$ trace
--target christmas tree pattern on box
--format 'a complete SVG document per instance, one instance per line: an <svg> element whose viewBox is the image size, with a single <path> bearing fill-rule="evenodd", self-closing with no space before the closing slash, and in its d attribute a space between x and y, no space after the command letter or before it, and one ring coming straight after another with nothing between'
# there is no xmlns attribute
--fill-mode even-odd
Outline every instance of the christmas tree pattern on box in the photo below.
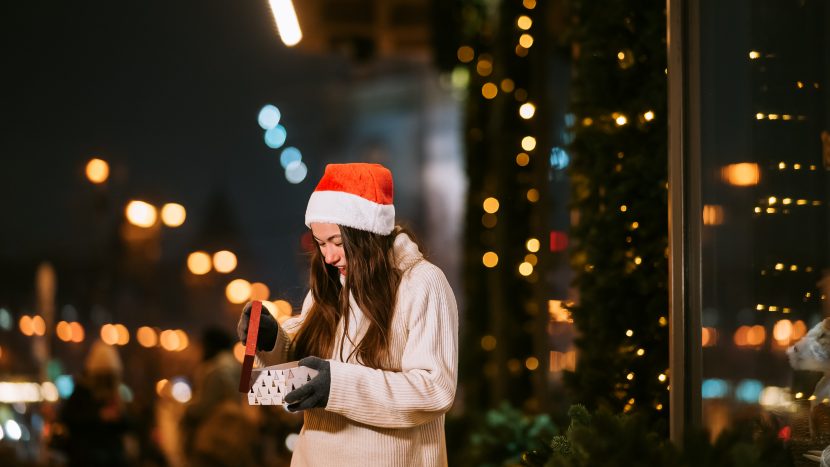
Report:
<svg viewBox="0 0 830 467"><path fill-rule="evenodd" d="M317 370L298 365L297 361L284 364L260 368L252 370L252 386L248 393L248 399L249 405L285 405L283 396L304 385L317 375Z"/></svg>

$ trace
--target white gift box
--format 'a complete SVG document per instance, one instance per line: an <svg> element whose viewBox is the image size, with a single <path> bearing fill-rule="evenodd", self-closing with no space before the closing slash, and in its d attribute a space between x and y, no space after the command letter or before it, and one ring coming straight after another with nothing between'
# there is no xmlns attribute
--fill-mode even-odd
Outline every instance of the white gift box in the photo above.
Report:
<svg viewBox="0 0 830 467"><path fill-rule="evenodd" d="M285 395L307 383L318 374L317 370L298 365L297 361L283 364L253 369L251 374L252 386L248 393L248 405L285 405L284 400Z"/></svg>

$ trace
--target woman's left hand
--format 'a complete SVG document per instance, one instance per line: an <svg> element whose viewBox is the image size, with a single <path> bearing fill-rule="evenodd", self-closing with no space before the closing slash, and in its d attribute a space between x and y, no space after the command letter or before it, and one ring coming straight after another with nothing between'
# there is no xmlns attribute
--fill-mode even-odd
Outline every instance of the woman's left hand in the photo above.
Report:
<svg viewBox="0 0 830 467"><path fill-rule="evenodd" d="M301 366L305 366L317 370L318 374L303 386L287 394L284 399L288 404L287 409L293 412L313 408L325 408L328 402L331 381L330 364L327 360L312 356L301 359L298 363Z"/></svg>

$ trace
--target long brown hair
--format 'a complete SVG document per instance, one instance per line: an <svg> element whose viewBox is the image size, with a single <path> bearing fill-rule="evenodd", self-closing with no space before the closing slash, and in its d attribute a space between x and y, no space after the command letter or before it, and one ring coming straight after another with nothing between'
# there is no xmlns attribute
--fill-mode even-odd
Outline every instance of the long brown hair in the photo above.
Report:
<svg viewBox="0 0 830 467"><path fill-rule="evenodd" d="M332 354L338 322L344 318L343 334L339 351L341 360L346 360L356 353L357 361L372 368L389 369L388 352L390 330L401 273L397 268L393 248L395 237L400 233L404 233L414 240L413 234L398 226L390 235L380 235L340 225L341 236L348 265L344 286L340 282L338 269L325 263L324 258L319 248L313 248L310 261L310 286L313 303L294 342L294 354L297 359L310 355L327 358ZM360 341L354 344L355 348L349 356L343 359L343 343L348 339L349 319L349 290L369 323L368 328Z"/></svg>

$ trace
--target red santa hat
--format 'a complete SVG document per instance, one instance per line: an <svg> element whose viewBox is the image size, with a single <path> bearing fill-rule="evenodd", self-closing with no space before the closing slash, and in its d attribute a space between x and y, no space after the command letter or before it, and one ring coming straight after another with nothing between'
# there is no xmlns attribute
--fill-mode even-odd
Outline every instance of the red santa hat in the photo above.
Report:
<svg viewBox="0 0 830 467"><path fill-rule="evenodd" d="M391 172L386 168L378 164L360 163L350 163L346 164L328 164L321 179L310 198L305 217L305 223L309 227L312 222L331 223L388 236L393 231L395 223L395 211L393 203L393 181Z"/></svg>

